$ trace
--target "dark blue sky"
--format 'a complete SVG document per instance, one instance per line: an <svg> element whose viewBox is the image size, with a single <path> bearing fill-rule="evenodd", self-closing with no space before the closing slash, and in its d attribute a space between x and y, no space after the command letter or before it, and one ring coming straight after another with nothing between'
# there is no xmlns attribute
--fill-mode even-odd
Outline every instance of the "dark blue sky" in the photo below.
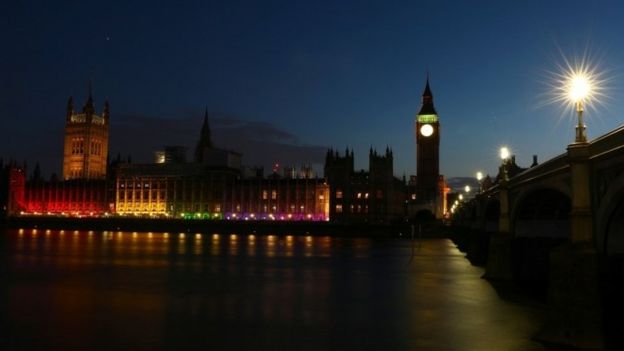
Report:
<svg viewBox="0 0 624 351"><path fill-rule="evenodd" d="M563 152L574 136L572 113L564 114L560 105L543 106L550 72L563 62L560 51L572 58L587 50L611 76L608 105L587 114L588 134L591 139L622 124L624 107L620 80L624 58L624 6L617 1L271 1L170 1L93 2L81 1L7 1L0 5L2 52L0 56L0 129L6 133L0 141L0 156L40 161L46 172L61 170L62 132L67 97L73 95L79 108L84 102L88 81L92 78L97 111L106 97L110 100L112 116L110 153L133 154L135 159L148 161L150 152L164 144L194 145L205 106L211 112L216 143L244 152L244 163L322 163L325 147L354 148L357 168L367 168L369 147L395 149L395 175L415 173L414 117L419 108L427 69L442 127L441 170L446 176L471 176L478 170L494 173L497 166L497 147L510 144L520 165L529 165L533 153L543 160Z"/></svg>

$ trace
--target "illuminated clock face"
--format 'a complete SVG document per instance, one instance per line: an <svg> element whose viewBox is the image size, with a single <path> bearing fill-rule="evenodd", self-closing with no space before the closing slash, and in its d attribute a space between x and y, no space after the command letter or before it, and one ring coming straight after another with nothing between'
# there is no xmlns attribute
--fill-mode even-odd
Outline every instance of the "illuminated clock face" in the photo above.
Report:
<svg viewBox="0 0 624 351"><path fill-rule="evenodd" d="M427 137L431 136L432 135L434 131L433 127L429 124L425 124L420 127L420 132L422 136Z"/></svg>

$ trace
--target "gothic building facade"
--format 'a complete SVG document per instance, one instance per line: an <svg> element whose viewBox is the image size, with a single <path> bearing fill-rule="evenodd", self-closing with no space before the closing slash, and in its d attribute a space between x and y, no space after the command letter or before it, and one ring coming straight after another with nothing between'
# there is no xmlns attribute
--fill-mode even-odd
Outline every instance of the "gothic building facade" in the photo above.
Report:
<svg viewBox="0 0 624 351"><path fill-rule="evenodd" d="M36 177L26 181L26 169L11 170L10 203L7 209L13 214L22 213L89 215L117 214L122 215L221 219L316 220L350 223L388 223L399 221L420 211L427 210L439 217L445 212L445 180L439 173L440 125L428 79L422 98L422 106L416 118L417 173L408 184L393 175L393 151L386 147L385 152L369 151L369 170L356 171L354 167L354 152L348 148L343 155L334 150L328 150L324 167L324 178L313 177L312 172L296 173L293 168L281 175L276 172L267 177L260 174L246 174L243 170L240 153L216 148L213 142L207 112L192 157L188 162L185 147L165 147L164 151L158 152L153 163L136 164L120 162L113 167L108 164L108 135L110 115L109 106L105 103L101 114L96 114L91 91L80 113L75 112L72 99L68 102L65 126L63 165L63 178L46 181Z"/></svg>
<svg viewBox="0 0 624 351"><path fill-rule="evenodd" d="M354 171L354 154L352 150L346 149L343 157L338 151L330 149L326 155L324 174L330 187L329 202L329 215L332 221L348 223L390 223L404 218L405 183L393 176L393 152L387 147L384 155L371 148L369 152L369 171Z"/></svg>
<svg viewBox="0 0 624 351"><path fill-rule="evenodd" d="M8 214L28 213L32 214L91 215L99 215L115 211L110 200L110 184L107 180L108 162L108 136L110 112L108 102L105 102L101 115L96 114L91 89L89 89L89 95L86 103L80 112L74 111L73 98L69 98L66 113L64 135L63 172L62 179L55 176L46 181L41 176L37 165L30 179L27 175L28 170L26 166L19 167L13 166L10 173L9 191L11 195L8 206Z"/></svg>
<svg viewBox="0 0 624 351"><path fill-rule="evenodd" d="M206 112L198 143L195 148L193 162L186 162L184 157L163 157L161 162L146 164L121 164L116 168L114 197L116 213L126 215L169 217L181 217L191 219L263 220L290 220L329 221L329 187L324 179L316 178L289 176L280 177L274 174L270 177L256 176L246 177L241 170L241 155L236 152L216 148L212 142L208 117Z"/></svg>

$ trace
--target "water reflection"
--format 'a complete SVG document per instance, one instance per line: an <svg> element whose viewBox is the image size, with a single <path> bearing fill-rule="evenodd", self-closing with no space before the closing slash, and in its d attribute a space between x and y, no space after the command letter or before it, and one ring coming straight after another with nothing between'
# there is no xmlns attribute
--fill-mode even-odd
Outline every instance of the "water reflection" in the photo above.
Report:
<svg viewBox="0 0 624 351"><path fill-rule="evenodd" d="M540 349L529 340L531 330L539 325L533 313L500 300L488 283L480 279L482 271L472 266L446 241L424 244L410 265L411 246L405 241L376 241L369 239L334 238L327 236L264 235L241 233L190 233L66 231L20 229L6 232L5 249L9 263L7 316L13 343L8 349L221 349L456 349Z"/></svg>
<svg viewBox="0 0 624 351"><path fill-rule="evenodd" d="M229 236L228 247L228 252L229 256L236 256L238 253L238 235L236 234L232 234Z"/></svg>
<svg viewBox="0 0 624 351"><path fill-rule="evenodd" d="M256 254L256 236L253 234L249 234L247 237L247 256L252 257L254 257Z"/></svg>
<svg viewBox="0 0 624 351"><path fill-rule="evenodd" d="M203 239L201 234L196 232L195 237L193 253L196 255L201 255L202 253L203 246L202 239Z"/></svg>
<svg viewBox="0 0 624 351"><path fill-rule="evenodd" d="M245 257L258 256L276 258L283 257L290 258L299 256L310 257L330 257L332 249L332 238L327 236L322 237L283 235L258 235L254 234L242 235L233 233L225 236L217 233L210 234L204 241L206 234L200 233L189 234L181 232L175 235L175 241L170 241L170 233L144 232L105 231L101 232L72 230L70 236L65 236L66 230L20 229L8 232L15 244L14 250L22 255L60 256L56 260L96 260L100 259L121 264L136 264L133 259L146 259L151 256L156 255L164 257L173 256L185 257L191 254L195 256L237 256L244 252ZM366 257L371 247L368 239L352 239L349 247L354 248L357 256ZM222 246L222 237L226 238L225 247Z"/></svg>

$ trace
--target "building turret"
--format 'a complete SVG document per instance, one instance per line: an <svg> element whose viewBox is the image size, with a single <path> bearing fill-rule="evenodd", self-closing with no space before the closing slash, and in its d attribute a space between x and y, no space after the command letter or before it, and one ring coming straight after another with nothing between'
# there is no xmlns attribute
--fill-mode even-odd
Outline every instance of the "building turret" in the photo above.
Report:
<svg viewBox="0 0 624 351"><path fill-rule="evenodd" d="M108 122L110 115L110 111L109 104L108 100L105 100L103 109L102 116L105 120L107 122Z"/></svg>
<svg viewBox="0 0 624 351"><path fill-rule="evenodd" d="M68 100L67 106L67 110L66 117L67 121L69 121L74 112L73 105L73 98L70 96Z"/></svg>
<svg viewBox="0 0 624 351"><path fill-rule="evenodd" d="M73 99L70 97L67 105L65 129L63 167L63 179L67 180L72 179L105 179L107 172L108 142L108 132L110 112L108 102L105 103L101 115L96 114L91 89L91 84L89 84L89 96L80 114L74 111Z"/></svg>

